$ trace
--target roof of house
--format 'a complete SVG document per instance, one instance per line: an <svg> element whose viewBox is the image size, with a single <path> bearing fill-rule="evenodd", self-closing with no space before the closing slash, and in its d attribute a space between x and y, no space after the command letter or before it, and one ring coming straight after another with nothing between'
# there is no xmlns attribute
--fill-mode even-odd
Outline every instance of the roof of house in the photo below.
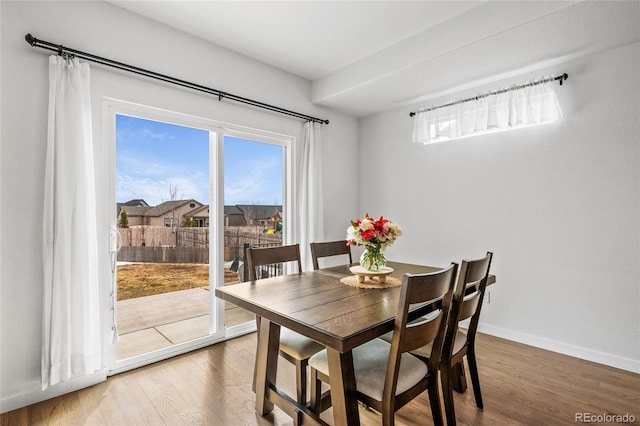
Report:
<svg viewBox="0 0 640 426"><path fill-rule="evenodd" d="M127 206L130 206L143 207L147 207L150 205L143 199L133 199L121 204Z"/></svg>
<svg viewBox="0 0 640 426"><path fill-rule="evenodd" d="M208 217L209 215L209 205L202 205L184 214L184 216L191 217L204 217L202 216Z"/></svg>
<svg viewBox="0 0 640 426"><path fill-rule="evenodd" d="M224 215L244 215L244 212L236 205L225 205L224 208Z"/></svg>
<svg viewBox="0 0 640 426"><path fill-rule="evenodd" d="M161 216L185 205L191 203L195 203L197 208L203 204L193 199L188 200L181 200L167 201L162 203L157 206L150 208L146 215L151 216Z"/></svg>
<svg viewBox="0 0 640 426"><path fill-rule="evenodd" d="M143 207L122 205L121 208L124 209L129 217L134 216L143 216L158 217L168 213L187 204L193 203L196 205L195 210L203 206L203 204L193 199L189 199L187 200L183 200L167 201L162 203L157 206L149 206Z"/></svg>
<svg viewBox="0 0 640 426"><path fill-rule="evenodd" d="M282 205L237 205L238 208L251 219L266 219L274 217L279 214L282 210Z"/></svg>
<svg viewBox="0 0 640 426"><path fill-rule="evenodd" d="M135 216L158 217L166 214L189 203L195 203L196 207L184 214L182 216L193 217L209 216L209 205L205 205L193 199L187 200L179 200L163 202L157 206L133 206L128 203L118 203L119 209L124 209L129 217ZM282 216L282 205L224 205L224 215L241 215L246 216L251 219L268 219Z"/></svg>
<svg viewBox="0 0 640 426"><path fill-rule="evenodd" d="M122 207L149 207L148 203L143 199L133 199L123 203L117 203L117 211L119 212Z"/></svg>

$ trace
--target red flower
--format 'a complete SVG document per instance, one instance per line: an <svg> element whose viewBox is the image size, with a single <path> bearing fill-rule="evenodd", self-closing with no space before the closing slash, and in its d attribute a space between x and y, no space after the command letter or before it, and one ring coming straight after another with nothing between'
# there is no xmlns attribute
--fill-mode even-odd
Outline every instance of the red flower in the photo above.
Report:
<svg viewBox="0 0 640 426"><path fill-rule="evenodd" d="M364 230L366 231L362 231L361 234L362 238L363 238L368 241L371 241L377 234L375 230Z"/></svg>

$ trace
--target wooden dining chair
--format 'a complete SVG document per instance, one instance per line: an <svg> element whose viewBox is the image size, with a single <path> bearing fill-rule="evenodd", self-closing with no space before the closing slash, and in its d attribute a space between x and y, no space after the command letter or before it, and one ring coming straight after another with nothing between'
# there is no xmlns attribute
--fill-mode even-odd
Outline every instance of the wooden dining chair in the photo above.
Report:
<svg viewBox="0 0 640 426"><path fill-rule="evenodd" d="M404 274L391 343L377 338L352 350L357 396L360 401L381 413L383 425L394 425L395 412L426 390L428 391L434 424L443 425L439 394L438 369L455 282L458 265L454 263L448 268L428 274ZM324 407L320 397L321 382L329 383L329 374L327 352L324 350L311 357L309 364L311 371L311 406L318 414ZM432 351L429 360L424 362L409 352L432 342ZM409 317L414 315L414 304L425 304L423 308L432 312L421 321L410 321Z"/></svg>
<svg viewBox="0 0 640 426"><path fill-rule="evenodd" d="M351 251L351 247L347 245L346 240L337 240L339 241L323 242L314 242L310 243L310 247L314 270L319 270L319 264L318 259L321 258L342 255L348 255L349 264L353 263Z"/></svg>
<svg viewBox="0 0 640 426"><path fill-rule="evenodd" d="M454 294L443 347L441 364L440 368L445 409L448 425L456 425L456 420L453 396L454 384L460 380L464 380L464 359L466 355L477 407L483 409L483 404L476 358L475 343L476 334L493 254L488 251L485 257L474 260L465 260L461 262L458 281ZM428 359L431 353L431 347L427 345L411 352L421 358ZM467 319L471 319L466 332L460 330L459 324Z"/></svg>
<svg viewBox="0 0 640 426"><path fill-rule="evenodd" d="M280 333L279 353L285 359L295 365L296 371L296 398L298 403L307 404L307 371L308 361L311 356L324 348L322 345L295 332L286 328L282 327ZM249 281L255 281L259 277L256 269L266 265L283 264L297 262L298 273L302 272L299 244L294 245L254 248L247 248L247 259L249 266ZM259 331L261 318L256 316L257 327ZM255 368L254 370L254 389L255 387Z"/></svg>

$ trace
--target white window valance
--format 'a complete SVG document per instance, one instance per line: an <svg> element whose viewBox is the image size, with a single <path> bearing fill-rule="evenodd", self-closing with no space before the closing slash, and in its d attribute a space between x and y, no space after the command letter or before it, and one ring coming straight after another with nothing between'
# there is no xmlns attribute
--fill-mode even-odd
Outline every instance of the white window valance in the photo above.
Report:
<svg viewBox="0 0 640 426"><path fill-rule="evenodd" d="M566 74L561 77L550 77L520 85L441 106L424 109L415 113L413 136L413 142L425 144L466 137L473 135L548 123L560 119L563 115L557 97L555 80L566 79Z"/></svg>

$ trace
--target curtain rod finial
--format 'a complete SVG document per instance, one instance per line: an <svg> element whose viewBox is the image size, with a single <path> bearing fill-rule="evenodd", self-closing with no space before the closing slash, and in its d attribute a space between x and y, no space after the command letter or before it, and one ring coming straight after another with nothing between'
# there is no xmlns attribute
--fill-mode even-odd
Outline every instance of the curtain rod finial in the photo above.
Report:
<svg viewBox="0 0 640 426"><path fill-rule="evenodd" d="M35 46L37 39L30 34L26 34L25 37L26 42L30 44L31 46Z"/></svg>

